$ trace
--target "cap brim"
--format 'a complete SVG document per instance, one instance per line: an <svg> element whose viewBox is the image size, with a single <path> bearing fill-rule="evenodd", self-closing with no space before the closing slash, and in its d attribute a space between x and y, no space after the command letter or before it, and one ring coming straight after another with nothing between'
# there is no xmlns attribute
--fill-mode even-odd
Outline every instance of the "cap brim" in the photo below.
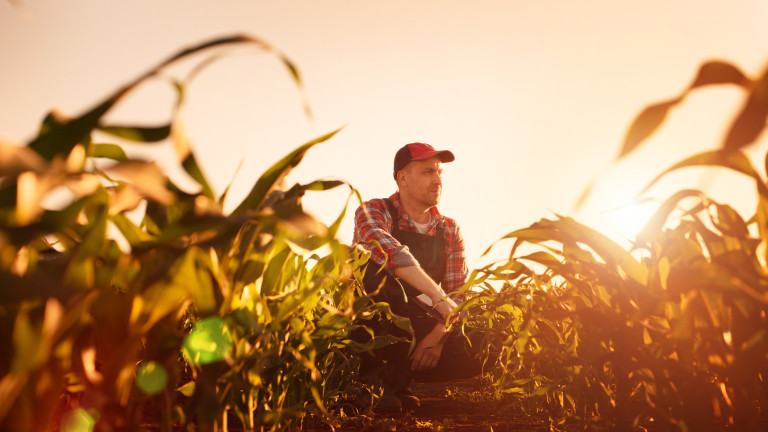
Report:
<svg viewBox="0 0 768 432"><path fill-rule="evenodd" d="M443 163L451 162L455 160L454 154L450 151L446 150L438 151L427 152L421 155L417 158L413 158L412 160L423 160L438 156Z"/></svg>

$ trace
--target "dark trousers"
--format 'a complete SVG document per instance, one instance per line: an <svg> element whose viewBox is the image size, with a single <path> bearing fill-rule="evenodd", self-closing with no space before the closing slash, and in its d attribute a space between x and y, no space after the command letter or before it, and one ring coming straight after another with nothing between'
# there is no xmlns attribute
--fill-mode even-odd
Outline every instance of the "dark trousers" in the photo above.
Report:
<svg viewBox="0 0 768 432"><path fill-rule="evenodd" d="M376 336L389 335L405 339L374 350L373 355L364 352L361 357L360 372L360 379L367 384L378 384L395 394L405 390L412 380L423 382L434 382L468 378L481 374L484 366L483 347L483 334L478 329L465 327L465 335L457 328L448 334L439 361L434 368L415 372L411 371L409 355L413 338L418 343L437 325L437 321L422 311L417 305L410 303L391 305L393 312L409 318L414 335L398 327L391 321L384 318L374 319L365 324L371 329ZM364 332L364 336L358 335L357 340L363 343L371 337Z"/></svg>

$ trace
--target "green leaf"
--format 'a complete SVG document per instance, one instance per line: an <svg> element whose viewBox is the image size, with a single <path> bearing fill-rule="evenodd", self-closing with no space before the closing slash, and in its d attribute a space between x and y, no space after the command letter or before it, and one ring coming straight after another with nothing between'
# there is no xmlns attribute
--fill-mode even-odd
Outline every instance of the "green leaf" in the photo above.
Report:
<svg viewBox="0 0 768 432"><path fill-rule="evenodd" d="M165 67L183 58L203 50L218 46L243 43L255 45L263 49L275 53L285 64L286 58L271 46L260 40L249 36L237 35L219 38L184 49L159 64L132 82L121 88L91 109L82 115L74 119L66 119L56 113L49 114L39 135L29 143L30 147L47 160L52 160L55 155L68 155L74 146L80 143L87 143L91 132L97 127L103 115L107 112L128 93L145 80L157 74ZM296 68L288 62L289 71L296 77Z"/></svg>
<svg viewBox="0 0 768 432"><path fill-rule="evenodd" d="M89 155L92 157L101 157L110 159L118 161L126 161L127 157L122 147L115 144L110 144L100 143L98 144L92 144L89 149Z"/></svg>
<svg viewBox="0 0 768 432"><path fill-rule="evenodd" d="M290 248L285 247L269 259L269 263L264 273L261 288L261 292L265 295L271 295L275 293L275 291L279 292L278 288L280 287L283 279L283 269L292 253Z"/></svg>
<svg viewBox="0 0 768 432"><path fill-rule="evenodd" d="M89 287L93 285L95 276L94 269L94 257L98 255L105 243L106 238L107 216L107 205L101 204L98 209L92 220L82 241L75 249L66 271L65 280L76 286Z"/></svg>
<svg viewBox="0 0 768 432"><path fill-rule="evenodd" d="M121 213L110 216L110 220L112 221L132 247L138 246L139 244L152 241L152 237L146 232L142 230L136 225L123 213Z"/></svg>
<svg viewBox="0 0 768 432"><path fill-rule="evenodd" d="M340 128L332 132L315 139L301 146L286 156L271 167L261 176L247 196L233 212L234 215L240 214L250 211L255 211L259 210L268 194L293 168L299 164L308 150L316 144L326 141L339 132Z"/></svg>
<svg viewBox="0 0 768 432"><path fill-rule="evenodd" d="M195 381L191 381L186 383L177 389L181 394L187 397L191 397L194 393L195 387Z"/></svg>
<svg viewBox="0 0 768 432"><path fill-rule="evenodd" d="M156 142L161 141L169 137L171 132L171 124L153 127L137 126L96 126L97 129L108 134L124 139L137 142Z"/></svg>
<svg viewBox="0 0 768 432"><path fill-rule="evenodd" d="M202 187L202 193L207 197L213 201L215 198L213 190L202 171L193 153L191 151L182 162L183 169Z"/></svg>

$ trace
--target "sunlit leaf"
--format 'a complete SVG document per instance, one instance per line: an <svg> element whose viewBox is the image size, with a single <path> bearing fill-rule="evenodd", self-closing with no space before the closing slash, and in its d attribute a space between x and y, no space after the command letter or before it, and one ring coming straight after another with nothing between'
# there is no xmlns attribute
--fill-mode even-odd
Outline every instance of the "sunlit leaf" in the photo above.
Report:
<svg viewBox="0 0 768 432"><path fill-rule="evenodd" d="M195 381L191 381L186 383L177 389L181 394L188 397L192 397L194 393L195 385Z"/></svg>
<svg viewBox="0 0 768 432"><path fill-rule="evenodd" d="M696 190L685 189L677 192L665 200L659 207L651 217L638 235L635 244L636 247L641 246L648 242L651 238L661 231L673 211L678 208L680 202L686 198L693 197L704 198L703 192Z"/></svg>
<svg viewBox="0 0 768 432"><path fill-rule="evenodd" d="M713 166L731 169L751 177L755 180L758 192L763 196L768 197L768 188L765 183L752 165L748 157L743 153L739 151L727 151L719 150L699 153L689 157L677 163L658 175L646 185L640 193L641 194L646 191L662 177L670 172L684 167L701 166Z"/></svg>
<svg viewBox="0 0 768 432"><path fill-rule="evenodd" d="M44 159L40 157L37 153L26 147L11 145L0 142L0 177L17 175L22 172L27 171L40 172L44 170L46 166Z"/></svg>
<svg viewBox="0 0 768 432"><path fill-rule="evenodd" d="M167 205L171 204L174 199L174 195L166 188L167 177L159 167L153 162L126 161L109 168L106 171L130 181L137 191L149 198L162 204Z"/></svg>
<svg viewBox="0 0 768 432"><path fill-rule="evenodd" d="M261 176L247 196L233 212L232 214L240 214L249 211L255 211L259 209L270 191L296 166L299 164L308 150L315 145L329 139L340 130L336 130L313 140L301 146L289 154L272 166Z"/></svg>
<svg viewBox="0 0 768 432"><path fill-rule="evenodd" d="M104 158L110 159L118 161L124 161L128 159L125 152L121 146L114 144L101 143L92 144L89 148L89 156L93 157Z"/></svg>

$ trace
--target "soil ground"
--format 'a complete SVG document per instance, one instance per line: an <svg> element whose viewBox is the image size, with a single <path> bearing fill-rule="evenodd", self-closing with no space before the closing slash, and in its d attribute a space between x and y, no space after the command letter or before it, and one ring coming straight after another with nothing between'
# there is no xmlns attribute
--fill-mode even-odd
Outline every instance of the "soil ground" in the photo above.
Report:
<svg viewBox="0 0 768 432"><path fill-rule="evenodd" d="M410 388L420 399L420 407L406 412L377 413L349 418L336 428L336 432L540 432L544 432L550 429L539 421L525 415L518 401L514 399L499 401L494 397L489 384L478 377L464 380L456 380L445 383L413 383ZM228 427L228 432L239 432L244 430L235 417L231 415ZM330 432L331 428L326 425L311 427L304 425L303 432ZM145 431L161 432L159 425L150 423L142 425ZM186 431L190 429L179 426L174 427L174 431Z"/></svg>
<svg viewBox="0 0 768 432"><path fill-rule="evenodd" d="M358 431L369 432L389 431L488 432L536 432L549 430L549 428L524 415L519 406L513 402L509 403L494 400L486 383L479 378L458 380L447 383L415 383L410 387L420 399L421 406L409 412L401 413L375 414L364 425L358 424L343 425L340 430L344 432Z"/></svg>

